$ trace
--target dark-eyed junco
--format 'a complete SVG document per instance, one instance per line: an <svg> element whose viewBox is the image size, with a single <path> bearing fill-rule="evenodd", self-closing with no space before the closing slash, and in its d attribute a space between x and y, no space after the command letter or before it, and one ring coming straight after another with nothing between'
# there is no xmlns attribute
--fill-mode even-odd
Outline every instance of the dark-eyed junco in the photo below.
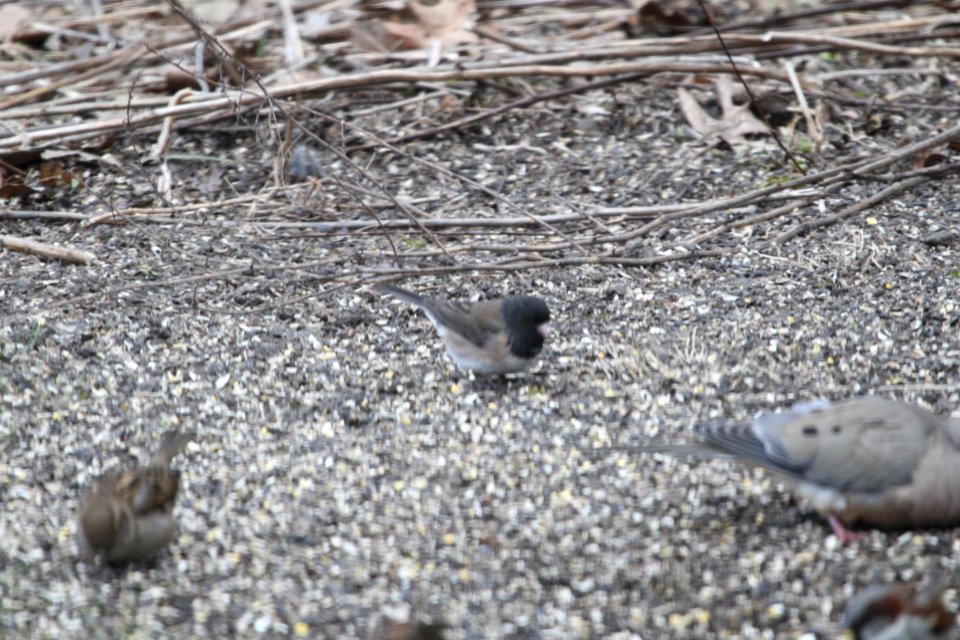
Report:
<svg viewBox="0 0 960 640"><path fill-rule="evenodd" d="M104 477L96 481L83 504L79 521L80 546L83 551L101 554L111 563L121 563L148 559L155 555L170 542L176 532L176 523L172 514L179 487L180 472L169 468L172 459L195 435L172 430L165 434L160 446L146 466Z"/></svg>
<svg viewBox="0 0 960 640"><path fill-rule="evenodd" d="M379 285L379 289L422 308L436 328L450 355L459 368L481 374L494 375L518 372L526 368L541 351L545 340L550 331L550 313L546 304L540 297L518 296L479 302L467 309L457 304L436 299L426 299L414 293L392 285Z"/></svg>

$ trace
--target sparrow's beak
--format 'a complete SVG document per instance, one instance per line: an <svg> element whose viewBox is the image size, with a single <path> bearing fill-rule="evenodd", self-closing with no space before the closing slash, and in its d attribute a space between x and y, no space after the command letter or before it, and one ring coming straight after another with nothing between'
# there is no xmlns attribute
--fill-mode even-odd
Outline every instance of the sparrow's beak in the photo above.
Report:
<svg viewBox="0 0 960 640"><path fill-rule="evenodd" d="M549 323L545 323L538 325L537 330L542 336L544 339L548 338L551 332L551 327Z"/></svg>

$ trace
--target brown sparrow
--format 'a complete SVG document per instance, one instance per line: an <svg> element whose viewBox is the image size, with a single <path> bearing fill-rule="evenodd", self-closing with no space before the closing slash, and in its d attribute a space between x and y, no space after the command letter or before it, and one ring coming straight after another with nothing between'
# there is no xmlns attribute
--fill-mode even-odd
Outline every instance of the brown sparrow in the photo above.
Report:
<svg viewBox="0 0 960 640"><path fill-rule="evenodd" d="M159 447L146 466L103 477L96 481L84 501L79 521L80 548L102 555L109 563L123 563L148 559L160 552L172 539L176 530L176 523L172 514L179 487L180 472L170 468L171 459L196 435L172 430L166 433Z"/></svg>
<svg viewBox="0 0 960 640"><path fill-rule="evenodd" d="M946 608L939 588L929 588L921 592L911 583L891 586L879 585L870 587L855 595L848 604L844 618L844 626L853 631L855 640L931 640L950 637L950 632L956 628L955 619Z"/></svg>

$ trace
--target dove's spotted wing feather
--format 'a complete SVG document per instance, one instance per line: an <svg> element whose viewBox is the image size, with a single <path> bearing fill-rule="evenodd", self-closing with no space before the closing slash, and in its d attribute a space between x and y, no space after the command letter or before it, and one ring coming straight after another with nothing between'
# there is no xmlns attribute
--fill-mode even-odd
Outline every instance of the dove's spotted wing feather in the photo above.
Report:
<svg viewBox="0 0 960 640"><path fill-rule="evenodd" d="M697 427L697 432L711 445L749 461L800 480L841 491L878 492L909 483L930 445L931 436L942 423L939 417L921 408L893 401L869 398L833 405L821 401L799 404L787 412L761 415L752 425L709 425Z"/></svg>
<svg viewBox="0 0 960 640"><path fill-rule="evenodd" d="M837 490L870 493L884 491L912 482L918 467L931 446L931 439L942 425L942 419L919 407L889 400L869 398L838 404L799 416L775 429L757 429L758 436L766 441L784 458L803 470L802 479Z"/></svg>

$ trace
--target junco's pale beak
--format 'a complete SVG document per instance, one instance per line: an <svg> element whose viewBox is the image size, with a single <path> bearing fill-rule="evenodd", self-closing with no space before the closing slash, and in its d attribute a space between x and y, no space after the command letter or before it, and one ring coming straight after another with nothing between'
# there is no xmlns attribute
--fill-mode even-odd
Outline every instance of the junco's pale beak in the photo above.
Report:
<svg viewBox="0 0 960 640"><path fill-rule="evenodd" d="M542 323L537 328L538 333L545 339L548 338L551 332L552 328L549 323Z"/></svg>

